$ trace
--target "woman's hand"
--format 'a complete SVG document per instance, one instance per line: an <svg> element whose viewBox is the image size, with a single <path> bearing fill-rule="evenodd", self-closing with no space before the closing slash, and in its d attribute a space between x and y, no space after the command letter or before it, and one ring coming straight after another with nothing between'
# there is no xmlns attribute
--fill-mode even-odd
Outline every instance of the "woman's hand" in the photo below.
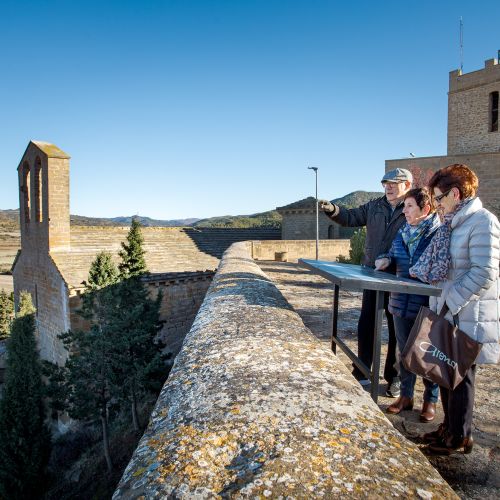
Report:
<svg viewBox="0 0 500 500"><path fill-rule="evenodd" d="M390 264L390 260L387 258L382 258L375 260L375 270L379 270L382 271L386 269L389 265Z"/></svg>

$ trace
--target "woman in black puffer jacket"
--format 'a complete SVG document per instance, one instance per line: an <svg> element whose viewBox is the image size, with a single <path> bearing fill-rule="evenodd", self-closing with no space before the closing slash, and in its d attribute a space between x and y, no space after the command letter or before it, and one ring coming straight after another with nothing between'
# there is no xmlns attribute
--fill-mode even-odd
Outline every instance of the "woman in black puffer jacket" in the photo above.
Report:
<svg viewBox="0 0 500 500"><path fill-rule="evenodd" d="M409 191L405 196L403 212L407 221L397 234L388 254L379 256L375 263L378 270L395 269L397 277L411 278L408 271L417 261L429 244L440 224L439 217L433 212L431 196L426 188L417 188ZM392 292L390 296L389 310L393 314L399 353L403 350L416 317L422 305L428 306L429 300L427 296ZM404 410L411 410L413 406L413 398L416 375L408 371L400 361L401 396L395 402L387 408L387 413L398 414ZM424 401L420 416L420 421L429 422L434 419L439 390L437 385L428 380L424 379Z"/></svg>

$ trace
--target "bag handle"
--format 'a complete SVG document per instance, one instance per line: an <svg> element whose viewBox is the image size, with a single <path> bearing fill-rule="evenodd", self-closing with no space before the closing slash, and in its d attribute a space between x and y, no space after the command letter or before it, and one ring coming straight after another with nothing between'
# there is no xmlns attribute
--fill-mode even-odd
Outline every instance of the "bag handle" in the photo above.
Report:
<svg viewBox="0 0 500 500"><path fill-rule="evenodd" d="M449 308L445 301L443 305L439 314L440 319L441 318L444 318L447 313L449 312ZM452 315L454 326L458 328L459 326L459 319L458 314L456 315Z"/></svg>
<svg viewBox="0 0 500 500"><path fill-rule="evenodd" d="M439 314L439 317L443 319L449 310L449 308L445 301L443 304L443 305Z"/></svg>

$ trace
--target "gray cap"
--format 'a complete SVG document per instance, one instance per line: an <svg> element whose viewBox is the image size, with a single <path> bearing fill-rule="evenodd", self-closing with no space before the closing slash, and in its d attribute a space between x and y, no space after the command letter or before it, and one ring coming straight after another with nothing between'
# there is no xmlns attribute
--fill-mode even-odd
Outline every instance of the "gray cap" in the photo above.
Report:
<svg viewBox="0 0 500 500"><path fill-rule="evenodd" d="M408 181L411 183L413 182L413 178L412 174L408 169L397 168L390 171L386 172L381 181L383 183L388 182L392 182L396 183Z"/></svg>

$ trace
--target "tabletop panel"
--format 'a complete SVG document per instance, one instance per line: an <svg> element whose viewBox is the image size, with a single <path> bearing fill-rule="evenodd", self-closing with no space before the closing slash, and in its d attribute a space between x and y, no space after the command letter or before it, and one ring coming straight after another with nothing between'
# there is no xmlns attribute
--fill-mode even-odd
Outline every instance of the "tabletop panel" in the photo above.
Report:
<svg viewBox="0 0 500 500"><path fill-rule="evenodd" d="M391 274L358 265L348 264L326 261L303 259L299 259L298 264L307 268L320 275L344 289L356 291L360 291L364 289L406 293L430 296L437 296L441 295L441 289L435 286L429 285L418 281L405 278L401 278Z"/></svg>

